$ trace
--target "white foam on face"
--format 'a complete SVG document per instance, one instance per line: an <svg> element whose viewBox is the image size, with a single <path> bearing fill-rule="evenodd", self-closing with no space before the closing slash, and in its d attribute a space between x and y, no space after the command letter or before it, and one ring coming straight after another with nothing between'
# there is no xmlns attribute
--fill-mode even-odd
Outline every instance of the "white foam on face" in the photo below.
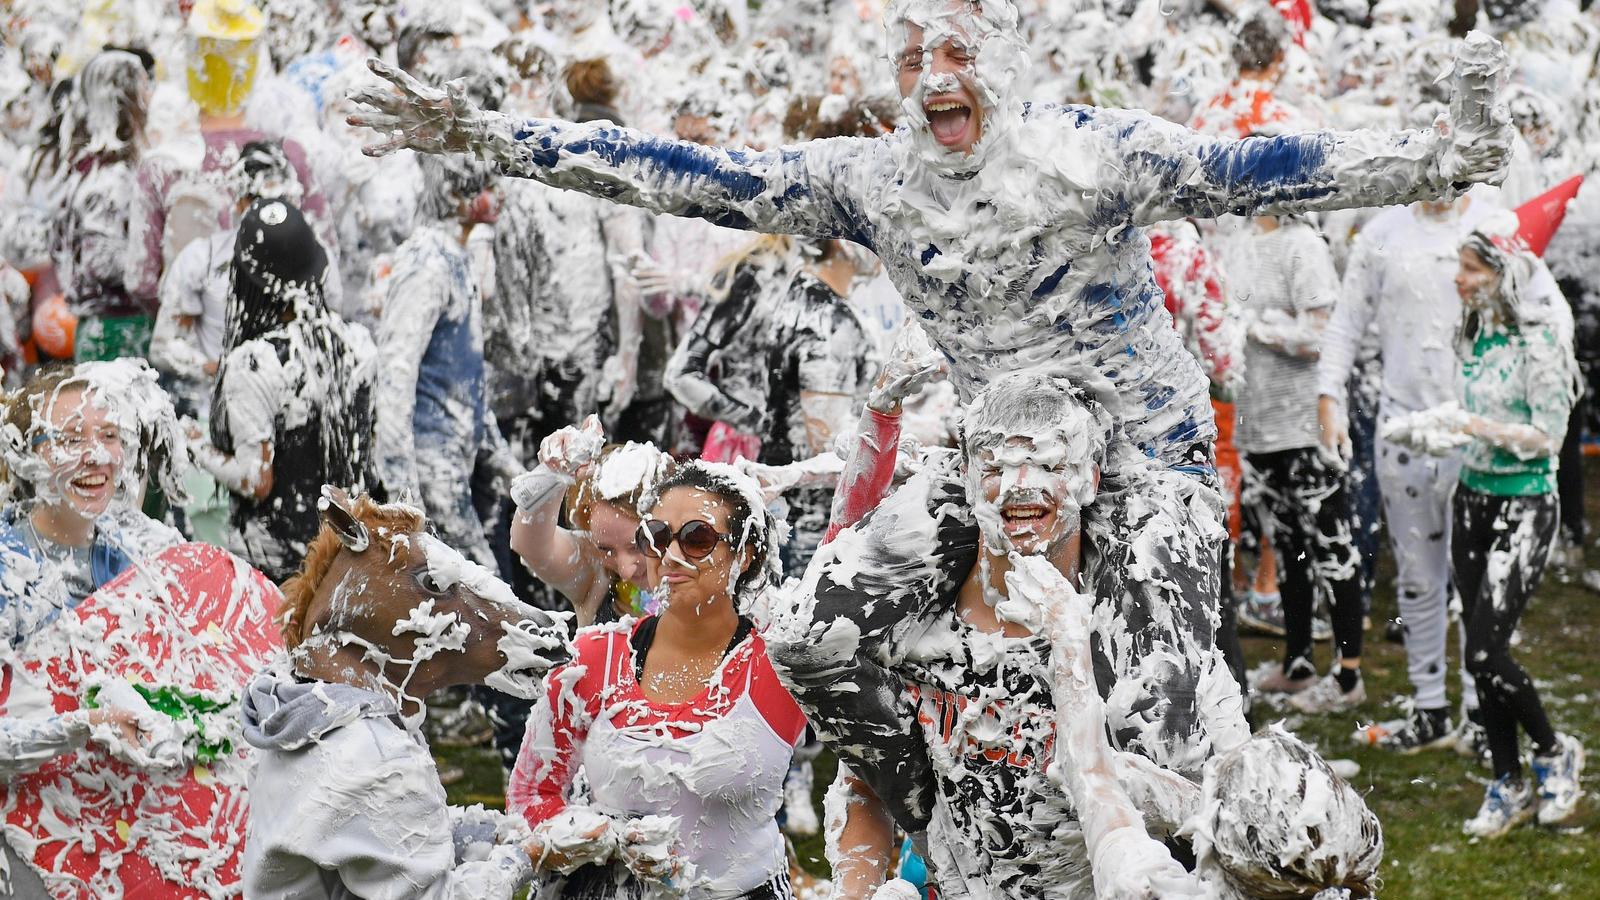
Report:
<svg viewBox="0 0 1600 900"><path fill-rule="evenodd" d="M966 476L968 499L990 555L999 555L1015 551L1048 555L1079 531L1083 508L1092 502L1096 493L1097 435L1102 440L1104 426L1078 398L1064 396L1044 414L1054 416L1058 421L1021 424L1026 417L1019 406L1030 398L1019 395L1030 386L1028 377L999 382L976 400L965 416L969 433L963 438L969 454ZM1038 506L1056 515L1048 533L1039 533L1037 525L1020 525L1014 534L1007 532L1002 511L1011 506ZM1046 383L1038 385L1041 390L1061 389Z"/></svg>
<svg viewBox="0 0 1600 900"><path fill-rule="evenodd" d="M511 610L523 608L508 585L485 567L471 560L430 534L422 533L416 537L417 548L425 555L429 576L438 590L447 591L458 585L476 596Z"/></svg>
<svg viewBox="0 0 1600 900"><path fill-rule="evenodd" d="M917 28L921 31L920 73L912 93L901 101L902 119L912 130L914 150L922 163L943 171L971 172L980 168L994 148L1006 145L1022 100L1013 92L1028 67L1028 57L1017 28L1018 13L1009 0L986 0L982 5L961 0L896 0L884 13L886 48L891 66L899 70L901 53L912 45ZM933 136L924 107L927 96L957 90L964 85L982 107L972 111L973 118L982 117L982 136L968 157L944 148ZM934 51L941 46L961 47L972 54L972 62L958 73L934 72Z"/></svg>
<svg viewBox="0 0 1600 900"><path fill-rule="evenodd" d="M141 360L126 358L113 361L77 364L70 379L50 392L32 399L32 431L25 436L9 423L0 427L0 451L14 479L3 487L6 492L15 490L15 480L27 482L41 501L74 503L70 482L80 468L112 464L116 502L142 496L146 475L152 475L175 499L183 499L181 481L188 461L170 398L157 384L157 373ZM121 447L115 451L89 433L98 429L85 420L92 418L104 422L116 430ZM49 438L67 430L92 438L81 448L71 448ZM164 466L158 471L148 471L153 457L160 456ZM91 517L103 510L87 512Z"/></svg>

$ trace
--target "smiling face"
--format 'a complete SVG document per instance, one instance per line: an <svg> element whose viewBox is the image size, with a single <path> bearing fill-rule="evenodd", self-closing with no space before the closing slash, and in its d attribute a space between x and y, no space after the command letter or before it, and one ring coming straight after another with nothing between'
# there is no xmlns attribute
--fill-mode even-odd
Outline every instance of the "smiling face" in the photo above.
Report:
<svg viewBox="0 0 1600 900"><path fill-rule="evenodd" d="M906 40L895 59L898 85L902 98L919 105L933 139L946 150L968 155L983 136L984 112L974 85L974 63L977 55L969 39L958 35L947 36L933 46L926 46L926 28L912 24L906 27Z"/></svg>
<svg viewBox="0 0 1600 900"><path fill-rule="evenodd" d="M95 395L80 385L69 385L46 397L42 418L44 425L34 450L45 464L46 476L38 492L49 502L63 505L85 519L93 519L106 511L116 494L124 460L123 440L119 427L108 418L107 410L97 402Z"/></svg>
<svg viewBox="0 0 1600 900"><path fill-rule="evenodd" d="M885 14L888 56L895 70L905 119L928 164L961 167L957 161L977 156L1021 105L1011 90L1029 63L1017 24L1019 14L1008 0L894 0Z"/></svg>
<svg viewBox="0 0 1600 900"><path fill-rule="evenodd" d="M1017 373L999 378L976 397L966 413L963 444L968 494L986 547L991 554L1050 555L1063 548L1080 529L1082 508L1093 502L1099 486L1099 462L1105 451L1111 422L1104 410L1059 379L1032 373Z"/></svg>
<svg viewBox="0 0 1600 900"><path fill-rule="evenodd" d="M995 552L1017 552L1026 555L1050 555L1062 547L1081 527L1081 507L1092 498L1098 479L1098 470L1091 461L1070 452L1070 442L1059 436L1041 438L1017 435L1008 437L1001 446L983 450L968 460L970 487L977 497L978 521L987 546Z"/></svg>
<svg viewBox="0 0 1600 900"><path fill-rule="evenodd" d="M749 550L735 551L729 533L731 509L728 503L717 495L692 487L675 487L665 492L650 511L648 519L664 523L675 537L663 556L649 555L648 564L651 582L666 588L666 602L674 605L683 604L698 609L708 604L731 603L735 584L749 563ZM688 554L676 537L684 526L695 521L706 523L721 537L706 556L697 559Z"/></svg>

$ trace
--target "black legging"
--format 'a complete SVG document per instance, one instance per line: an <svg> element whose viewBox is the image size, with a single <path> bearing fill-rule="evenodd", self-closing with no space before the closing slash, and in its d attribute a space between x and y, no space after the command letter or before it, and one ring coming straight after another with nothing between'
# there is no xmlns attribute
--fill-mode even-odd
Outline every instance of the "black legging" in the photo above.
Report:
<svg viewBox="0 0 1600 900"><path fill-rule="evenodd" d="M1496 777L1521 775L1517 729L1518 723L1527 732L1537 753L1553 751L1557 741L1531 678L1510 655L1510 641L1517 624L1541 578L1557 526L1558 501L1554 495L1494 496L1459 486L1453 500L1452 563L1455 583L1461 597L1466 635L1466 668L1475 681ZM1492 563L1495 576L1485 577Z"/></svg>
<svg viewBox="0 0 1600 900"><path fill-rule="evenodd" d="M1298 660L1311 661L1313 644L1311 630L1317 583L1325 582L1331 594L1333 629L1343 659L1359 659L1362 651L1363 604L1361 594L1360 565L1353 538L1345 474L1327 465L1316 448L1300 448L1274 452L1245 454L1247 491L1269 522L1277 558L1286 636L1284 662L1285 671Z"/></svg>
<svg viewBox="0 0 1600 900"><path fill-rule="evenodd" d="M1569 416L1569 426L1560 453L1557 475L1561 530L1566 539L1581 547L1586 537L1584 503L1584 486L1582 448L1582 437L1587 414L1585 396L1580 396L1576 401Z"/></svg>

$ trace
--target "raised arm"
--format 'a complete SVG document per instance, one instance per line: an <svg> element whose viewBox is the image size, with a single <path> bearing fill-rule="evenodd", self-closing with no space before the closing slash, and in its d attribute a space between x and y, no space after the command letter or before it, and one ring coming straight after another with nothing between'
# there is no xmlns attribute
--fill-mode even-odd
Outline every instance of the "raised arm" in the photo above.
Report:
<svg viewBox="0 0 1600 900"><path fill-rule="evenodd" d="M870 246L870 239L850 182L865 186L867 179L860 163L883 146L877 139L838 138L761 152L706 147L600 122L574 123L551 119L518 119L477 108L455 84L442 89L425 86L407 74L372 58L369 68L392 85L354 90L350 99L371 109L349 117L349 123L393 135L365 150L376 157L405 147L423 152L472 152L500 166L503 172L666 214L700 217L727 227L774 233L852 239Z"/></svg>
<svg viewBox="0 0 1600 900"><path fill-rule="evenodd" d="M844 529L852 526L878 505L887 492L894 474L901 432L902 403L939 374L944 361L933 348L920 327L908 322L899 335L873 388L869 394L848 453L845 469L838 480L828 525L822 543L829 543Z"/></svg>
<svg viewBox="0 0 1600 900"><path fill-rule="evenodd" d="M1498 97L1507 66L1504 48L1490 37L1474 31L1460 49L1452 77L1455 89L1449 112L1431 130L1321 132L1231 140L1212 138L1141 113L1109 113L1094 116L1095 127L1105 128L1122 173L1121 189L1105 194L1103 216L1109 223L1125 219L1139 225L1183 217L1213 217L1228 213L1250 215L1388 205L1458 195L1476 182L1500 183L1505 177L1513 136L1504 102Z"/></svg>
<svg viewBox="0 0 1600 900"><path fill-rule="evenodd" d="M581 473L599 457L605 439L597 418L591 414L580 427L568 426L545 438L539 450L539 465L512 481L511 494L517 508L510 531L510 546L535 575L569 599L584 618L592 621L596 593L603 593L605 574L598 549L587 535L561 527L559 521L565 498Z"/></svg>

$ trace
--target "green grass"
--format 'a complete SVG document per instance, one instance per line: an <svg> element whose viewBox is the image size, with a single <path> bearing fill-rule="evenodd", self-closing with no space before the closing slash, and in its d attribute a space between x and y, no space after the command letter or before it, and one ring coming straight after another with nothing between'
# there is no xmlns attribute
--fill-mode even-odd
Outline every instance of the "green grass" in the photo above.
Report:
<svg viewBox="0 0 1600 900"><path fill-rule="evenodd" d="M1383 640L1380 626L1367 634L1363 665L1369 701L1352 714L1329 717L1284 716L1287 727L1318 745L1326 756L1355 759L1363 769L1353 781L1383 822L1386 850L1382 870L1384 898L1449 898L1600 897L1600 806L1592 796L1600 787L1593 763L1582 781L1589 792L1573 820L1559 832L1528 825L1497 841L1474 841L1461 834L1460 824L1475 813L1482 799L1489 771L1452 753L1428 753L1405 757L1355 746L1350 737L1355 723L1396 717L1391 700L1409 692L1403 647ZM1534 677L1555 728L1574 734L1590 748L1600 749L1600 653L1600 596L1548 570L1521 624L1521 640L1512 653ZM1396 612L1386 551L1371 618L1380 625ZM1600 524L1600 458L1586 459L1588 522ZM1276 641L1246 638L1245 651L1250 663L1280 658L1281 647ZM1453 672L1450 678L1451 703L1459 704L1460 681ZM1600 554L1590 547L1588 564L1600 567ZM1456 641L1451 636L1451 664L1458 665ZM1318 649L1320 666L1329 659L1325 646ZM1270 712L1262 711L1257 720L1269 721Z"/></svg>
<svg viewBox="0 0 1600 900"><path fill-rule="evenodd" d="M1383 822L1386 845L1381 896L1394 900L1417 898L1523 898L1561 896L1600 899L1600 804L1592 797L1600 789L1600 710L1600 596L1548 572L1523 621L1515 656L1535 678L1556 728L1577 735L1591 749L1592 763L1583 780L1589 793L1569 826L1557 832L1528 825L1497 841L1474 841L1461 835L1460 824L1477 811L1489 772L1449 752L1403 757L1355 746L1350 737L1356 723L1395 717L1391 700L1408 692L1404 648L1383 639L1380 625L1396 612L1388 554L1385 550L1371 619L1380 626L1368 634L1363 667L1370 700L1355 712L1330 718L1282 714L1286 725L1329 757L1352 758L1362 766L1354 782ZM498 761L483 747L441 752L440 763L463 766L467 777L448 788L451 803L481 803L498 808L504 801ZM1600 457L1586 459L1588 518L1593 531L1600 531ZM803 866L817 875L826 876L821 836L797 842L796 849ZM1278 656L1282 647L1273 640L1245 638L1245 651L1250 665ZM834 760L826 752L816 765L816 802L834 776ZM1458 703L1460 684L1451 674L1451 702ZM1600 552L1590 547L1588 564L1600 569ZM1258 723L1273 721L1271 711L1258 711ZM1318 664L1326 665L1329 651L1321 644Z"/></svg>

